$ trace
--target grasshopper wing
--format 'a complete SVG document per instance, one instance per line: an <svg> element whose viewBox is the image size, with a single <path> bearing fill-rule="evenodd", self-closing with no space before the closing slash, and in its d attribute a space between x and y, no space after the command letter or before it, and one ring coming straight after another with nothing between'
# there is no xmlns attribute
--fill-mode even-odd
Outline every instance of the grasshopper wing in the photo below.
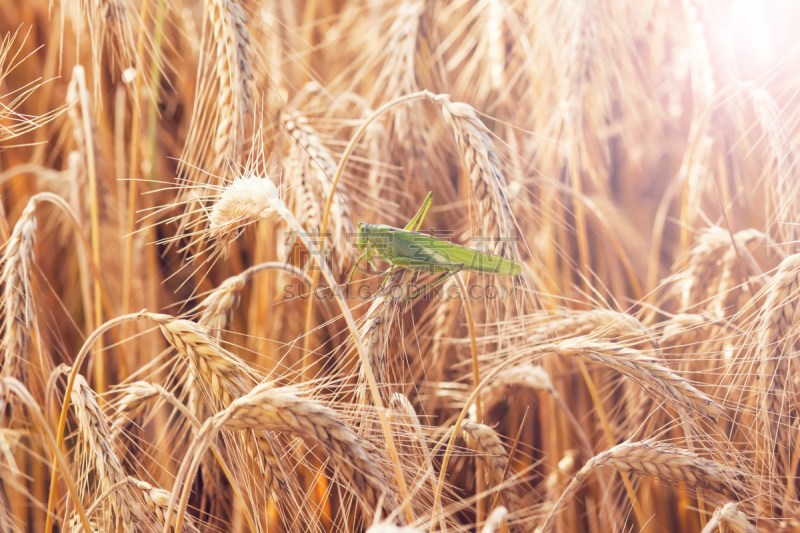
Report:
<svg viewBox="0 0 800 533"><path fill-rule="evenodd" d="M522 264L518 262L462 246L445 240L439 239L420 233L396 229L391 232L392 242L392 248L391 260L395 265L416 269L429 269L433 272L446 272L459 269L488 274L506 276L518 275L522 273Z"/></svg>

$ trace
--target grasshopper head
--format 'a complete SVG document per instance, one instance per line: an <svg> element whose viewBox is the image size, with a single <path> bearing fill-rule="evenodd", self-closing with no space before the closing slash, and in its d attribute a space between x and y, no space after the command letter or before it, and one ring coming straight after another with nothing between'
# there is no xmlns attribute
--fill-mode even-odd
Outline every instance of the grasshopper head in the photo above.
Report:
<svg viewBox="0 0 800 533"><path fill-rule="evenodd" d="M356 245L357 249L361 250L365 250L365 249L369 243L370 234L368 225L365 223L358 223L357 232L357 236Z"/></svg>

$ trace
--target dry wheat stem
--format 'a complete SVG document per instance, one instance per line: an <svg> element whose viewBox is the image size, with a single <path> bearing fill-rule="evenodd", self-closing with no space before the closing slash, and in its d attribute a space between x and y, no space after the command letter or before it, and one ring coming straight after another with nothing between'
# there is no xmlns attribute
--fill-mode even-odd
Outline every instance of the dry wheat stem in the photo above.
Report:
<svg viewBox="0 0 800 533"><path fill-rule="evenodd" d="M128 177L126 223L127 235L125 246L125 255L123 267L122 293L123 311L127 311L131 305L132 275L135 231L136 227L137 181L138 174L141 170L139 159L139 147L141 111L140 106L141 85L144 75L140 66L143 65L144 57L145 36L146 24L141 24L138 32L136 54L136 68L132 98L132 103L135 110L132 114L131 120L130 137L134 141L129 143ZM138 20L145 21L149 0L142 0ZM123 326L123 337L127 332L127 326ZM48 527L46 533L52 532Z"/></svg>
<svg viewBox="0 0 800 533"><path fill-rule="evenodd" d="M87 170L91 197L90 209L91 225L92 262L99 268L100 264L100 234L98 192L98 181L96 163L95 146L92 131L93 122L89 110L89 95L86 85L83 67L76 65L73 70L73 76L77 81L80 96ZM94 305L94 324L101 324L103 316L101 295L102 291L99 278L95 276L93 289ZM105 366L102 358L98 358L95 364L95 375L96 387L100 393L104 393L106 388L105 371ZM97 341L101 343L98 352L102 347L102 336Z"/></svg>
<svg viewBox="0 0 800 533"><path fill-rule="evenodd" d="M726 488L739 493L745 490L741 483L744 473L737 469L701 457L687 450L663 443L648 440L639 442L624 442L590 459L576 475L553 508L541 528L541 533L548 533L553 526L556 516L594 468L602 466L613 466L619 471L657 478L663 481L675 481L683 483L694 490L698 488L720 493Z"/></svg>

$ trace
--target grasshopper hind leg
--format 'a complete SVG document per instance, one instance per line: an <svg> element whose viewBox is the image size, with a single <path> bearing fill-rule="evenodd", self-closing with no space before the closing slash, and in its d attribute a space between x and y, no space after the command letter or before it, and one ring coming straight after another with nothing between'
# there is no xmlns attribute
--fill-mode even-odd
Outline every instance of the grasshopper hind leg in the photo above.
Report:
<svg viewBox="0 0 800 533"><path fill-rule="evenodd" d="M463 269L464 265L462 262L456 269L448 272L443 276L439 279L419 289L405 299L404 301L409 301L414 299L431 289L443 283L448 279L453 276L457 274Z"/></svg>
<svg viewBox="0 0 800 533"><path fill-rule="evenodd" d="M405 230L418 231L422 224L433 201L433 193L429 192L418 211L410 221L404 228Z"/></svg>

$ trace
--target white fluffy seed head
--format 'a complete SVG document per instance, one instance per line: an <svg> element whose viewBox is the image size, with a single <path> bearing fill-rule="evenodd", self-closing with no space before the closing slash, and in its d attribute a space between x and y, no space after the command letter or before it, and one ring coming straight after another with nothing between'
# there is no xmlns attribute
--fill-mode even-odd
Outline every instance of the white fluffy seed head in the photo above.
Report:
<svg viewBox="0 0 800 533"><path fill-rule="evenodd" d="M246 176L237 178L225 188L220 198L209 215L210 224L212 229L227 228L258 220L272 220L283 215L287 210L285 203L281 200L277 189L269 178L261 178L254 174L250 174Z"/></svg>

